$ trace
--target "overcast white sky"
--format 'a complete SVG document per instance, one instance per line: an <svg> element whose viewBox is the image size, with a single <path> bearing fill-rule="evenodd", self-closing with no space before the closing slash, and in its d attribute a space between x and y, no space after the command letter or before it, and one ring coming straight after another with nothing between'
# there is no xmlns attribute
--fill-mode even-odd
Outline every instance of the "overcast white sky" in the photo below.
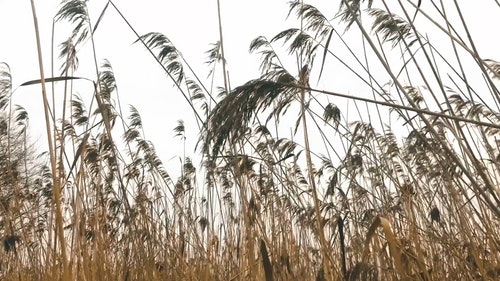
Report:
<svg viewBox="0 0 500 281"><path fill-rule="evenodd" d="M98 60L108 59L112 64L116 77L122 104L126 110L129 104L134 105L141 113L147 138L153 140L164 161L169 162L172 157L181 155L181 147L179 139L174 139L172 130L177 124L178 119L186 119L189 138L194 141L197 131L194 123L188 122L193 119L190 109L162 70L140 44L133 44L136 38L114 9L110 5L95 35ZM140 35L154 30L162 33L170 38L202 79L207 77L209 69L204 63L206 59L206 52L218 39L217 2L196 0L178 1L153 0L137 1L122 1L118 0L114 2ZM226 53L231 73L232 83L239 84L257 76L259 63L256 56L252 56L247 52L250 41L259 35L265 34L272 36L285 27L284 20L287 14L287 1L227 1L221 0L226 42ZM27 81L39 78L35 38L30 1L0 0L0 61L10 64L14 88ZM31 133L33 137L44 142L45 137L40 90L38 85L16 89L13 101L24 106L30 114ZM46 78L50 76L52 22L59 6L60 0L35 1L41 33ZM80 67L75 76L82 76L94 79L93 63L83 50L80 56ZM65 23L56 23L55 28L55 44L59 44L71 34ZM89 1L89 10L91 18L96 21L107 1ZM90 93L88 82L76 82L78 93L84 97ZM60 64L58 60L55 64L57 75ZM58 93L55 98L62 98L62 94ZM55 55L59 52L56 48Z"/></svg>
<svg viewBox="0 0 500 281"><path fill-rule="evenodd" d="M142 115L147 138L153 141L164 162L169 162L172 157L182 155L180 140L174 139L172 130L180 118L187 121L188 138L197 138L195 123L189 123L192 117L189 107L172 86L171 82L141 45L131 43L137 39L110 6L95 36L98 60L108 59L114 68L122 106L134 105ZM209 70L204 63L210 44L218 41L217 0L149 0L135 1L115 0L116 5L140 34L155 31L161 32L171 39L201 78L205 78ZM262 34L270 38L286 28L296 27L293 21L285 21L288 11L287 0L221 0L226 57L229 64L232 87L236 86L258 76L259 56L248 54L248 47L252 39ZM34 30L30 0L0 0L0 61L10 64L14 88L26 81L39 78ZM500 59L500 46L497 29L500 25L500 10L493 0L462 1L470 26L484 58ZM14 102L26 107L30 115L31 132L34 138L45 139L43 128L40 91L38 85L17 89L14 95ZM50 57L52 22L60 0L36 0L36 4L43 48L46 76L50 76ZM314 5L332 19L337 10L339 1L316 0L306 2ZM75 76L84 76L94 79L93 62L80 57L80 70ZM90 0L89 5L90 15L95 23L107 0ZM69 36L69 29L59 22L55 29L57 45ZM336 79L344 84L335 86L322 84L321 88L333 90L350 90L349 80ZM91 93L82 85L79 91L82 96ZM430 8L430 4L423 0L423 8ZM58 60L56 68L61 66Z"/></svg>

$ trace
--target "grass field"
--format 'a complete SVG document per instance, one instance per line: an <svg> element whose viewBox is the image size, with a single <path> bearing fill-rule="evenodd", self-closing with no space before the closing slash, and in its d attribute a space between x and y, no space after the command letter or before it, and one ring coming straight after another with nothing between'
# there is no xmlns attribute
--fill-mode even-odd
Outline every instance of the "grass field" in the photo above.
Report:
<svg viewBox="0 0 500 281"><path fill-rule="evenodd" d="M297 24L269 38L262 36L249 43L251 52L261 59L262 76L233 88L229 80L222 39L207 53L216 87L206 87L165 34L157 33L137 34L137 43L145 46L145 55L153 55L193 111L186 118L198 118L200 137L197 147L186 147L182 154L181 175L170 175L151 142L145 139L140 113L132 106L123 113L111 64L95 59L96 77L84 77L95 84L93 104L84 104L73 85L78 73L78 46L93 43L92 28L97 19L89 19L85 0L64 0L55 19L72 25L74 35L59 48L64 73L58 77L49 77L41 71L40 79L29 82L42 88L48 148L40 155L29 138L28 114L22 107L11 104L12 77L7 63L0 64L0 231L4 243L0 255L0 280L456 280L500 280L500 94L498 85L500 62L481 56L465 21L459 1L429 1L423 5L409 1L339 1L338 11L328 15L303 1L290 1L290 17L297 17ZM335 73L345 73L356 80L350 93L340 91ZM53 82L63 86L57 96L65 96L59 111L53 103L50 88ZM173 140L186 142L183 120L172 131ZM117 10L111 0L103 9ZM357 45L345 39L353 35Z"/></svg>

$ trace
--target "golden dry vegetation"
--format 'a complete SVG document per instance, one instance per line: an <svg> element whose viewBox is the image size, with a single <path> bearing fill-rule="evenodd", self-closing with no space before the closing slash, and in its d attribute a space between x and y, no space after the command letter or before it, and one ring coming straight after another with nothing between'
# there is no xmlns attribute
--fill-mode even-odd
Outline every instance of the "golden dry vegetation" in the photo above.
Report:
<svg viewBox="0 0 500 281"><path fill-rule="evenodd" d="M196 148L188 147L182 155L181 175L173 178L162 163L152 143L145 139L140 114L133 106L123 114L113 70L109 62L95 60L96 76L84 78L94 83L93 105L86 105L72 86L78 73L78 45L92 44L95 19L87 17L87 0L63 0L55 20L69 23L74 28L71 38L59 46L63 74L26 83L43 89L48 149L38 157L27 136L27 111L10 103L12 81L9 66L4 62L0 69L0 219L3 248L0 252L0 280L362 280L500 280L500 95L498 88L500 63L481 56L471 36L458 1L429 1L423 5L409 1L340 0L337 12L326 15L305 1L290 1L290 17L296 17L298 24L270 38L260 36L250 43L250 49L261 62L261 76L231 89L221 40L206 53L218 88L205 86L166 35L159 33L138 34L136 43L145 46L145 56L153 55L193 112L199 125L200 139ZM351 74L366 91L349 93L337 92L330 71L336 69ZM53 82L63 86L64 108L57 117L48 89ZM179 121L172 134L173 140L186 142L184 121ZM435 45L426 34L432 32L448 40ZM343 40L354 32L358 47ZM117 9L112 0L108 1L102 12ZM454 21L446 21L451 13L458 15Z"/></svg>

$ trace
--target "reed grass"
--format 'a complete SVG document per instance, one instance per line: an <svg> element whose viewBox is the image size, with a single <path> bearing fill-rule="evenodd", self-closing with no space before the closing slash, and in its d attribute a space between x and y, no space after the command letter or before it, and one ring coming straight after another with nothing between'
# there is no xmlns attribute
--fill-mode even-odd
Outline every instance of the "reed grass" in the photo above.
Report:
<svg viewBox="0 0 500 281"><path fill-rule="evenodd" d="M500 155L499 136L500 125L498 80L500 63L481 56L457 1L443 2L380 1L342 0L334 15L324 15L318 8L303 1L289 2L290 16L296 16L296 25L268 39L263 35L250 42L250 52L260 55L262 75L232 89L229 77L230 68L224 53L222 1L217 1L220 39L208 52L209 82L222 87L207 87L168 37L158 32L139 35L113 1L108 1L92 27L85 0L63 0L55 20L73 25L72 38L60 45L63 75L46 78L40 54L40 78L22 86L42 86L49 151L38 156L29 141L26 110L10 103L12 80L8 64L0 64L0 228L4 245L0 253L0 280L421 280L498 280L500 276ZM164 166L151 141L146 140L140 113L133 105L124 113L111 63L99 63L92 47L96 77L78 78L78 46L94 43L93 35L103 18L112 11L117 12L148 52L152 55L192 110L190 118L196 118L199 128L187 128L181 119L172 131L173 141L183 141L180 175L172 177ZM342 92L329 72L337 68L354 78L356 94ZM64 104L49 104L46 86L63 82ZM79 80L93 84L91 105L85 104L74 87ZM198 147L186 147L186 129L200 131ZM426 35L433 32L448 42L436 44ZM357 36L359 47L346 40L349 35ZM35 29L38 21L32 0Z"/></svg>

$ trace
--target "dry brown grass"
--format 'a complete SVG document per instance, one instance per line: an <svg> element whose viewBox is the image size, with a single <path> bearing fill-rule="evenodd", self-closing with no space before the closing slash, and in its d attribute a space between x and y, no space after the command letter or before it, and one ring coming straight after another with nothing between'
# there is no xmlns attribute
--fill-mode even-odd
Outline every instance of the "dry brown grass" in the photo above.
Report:
<svg viewBox="0 0 500 281"><path fill-rule="evenodd" d="M500 190L499 95L496 78L497 62L483 59L472 43L452 31L459 24L467 34L466 22L443 23L409 2L390 9L383 0L376 9L368 9L372 1L343 1L338 14L343 25L359 31L365 48L353 47L343 41L334 24L313 6L297 1L291 3L291 12L299 17L299 28L286 30L270 40L260 37L251 43L251 50L262 55L262 77L230 90L227 76L223 79L224 92L214 104L211 96L166 36L153 32L137 38L165 70L200 121L202 167L196 167L187 150L183 151L181 174L176 180L169 175L150 142L144 138L139 112L132 106L128 117L121 110L111 64L96 64L95 93L97 108L87 108L72 87L77 69L75 46L93 41L85 1L63 1L57 20L70 20L75 26L74 37L62 46L64 78L32 81L26 84L64 83L64 105L43 105L52 115L60 111L62 123L47 116L48 136L54 140L47 156L35 160L27 142L25 112L8 104L12 89L10 71L5 64L0 70L0 170L0 231L4 240L0 256L0 279L5 280L363 280L496 280L500 279ZM316 90L312 83L327 76L324 56L342 61L330 47L331 43L352 53L355 58L343 67L367 87L369 96L350 96L350 103L342 103L340 93ZM414 23L415 14L452 43L443 47L432 45ZM209 53L210 68L225 61L220 42ZM283 42L296 64L286 68L289 62L275 51ZM183 121L173 131L185 143ZM484 74L483 83L468 79L474 73ZM295 130L289 139L282 135L290 126ZM447 13L461 11L458 6L446 6ZM451 48L456 55L440 57ZM475 87L490 90L476 95ZM116 9L112 1L103 9ZM434 3L441 10L446 18L445 7Z"/></svg>

